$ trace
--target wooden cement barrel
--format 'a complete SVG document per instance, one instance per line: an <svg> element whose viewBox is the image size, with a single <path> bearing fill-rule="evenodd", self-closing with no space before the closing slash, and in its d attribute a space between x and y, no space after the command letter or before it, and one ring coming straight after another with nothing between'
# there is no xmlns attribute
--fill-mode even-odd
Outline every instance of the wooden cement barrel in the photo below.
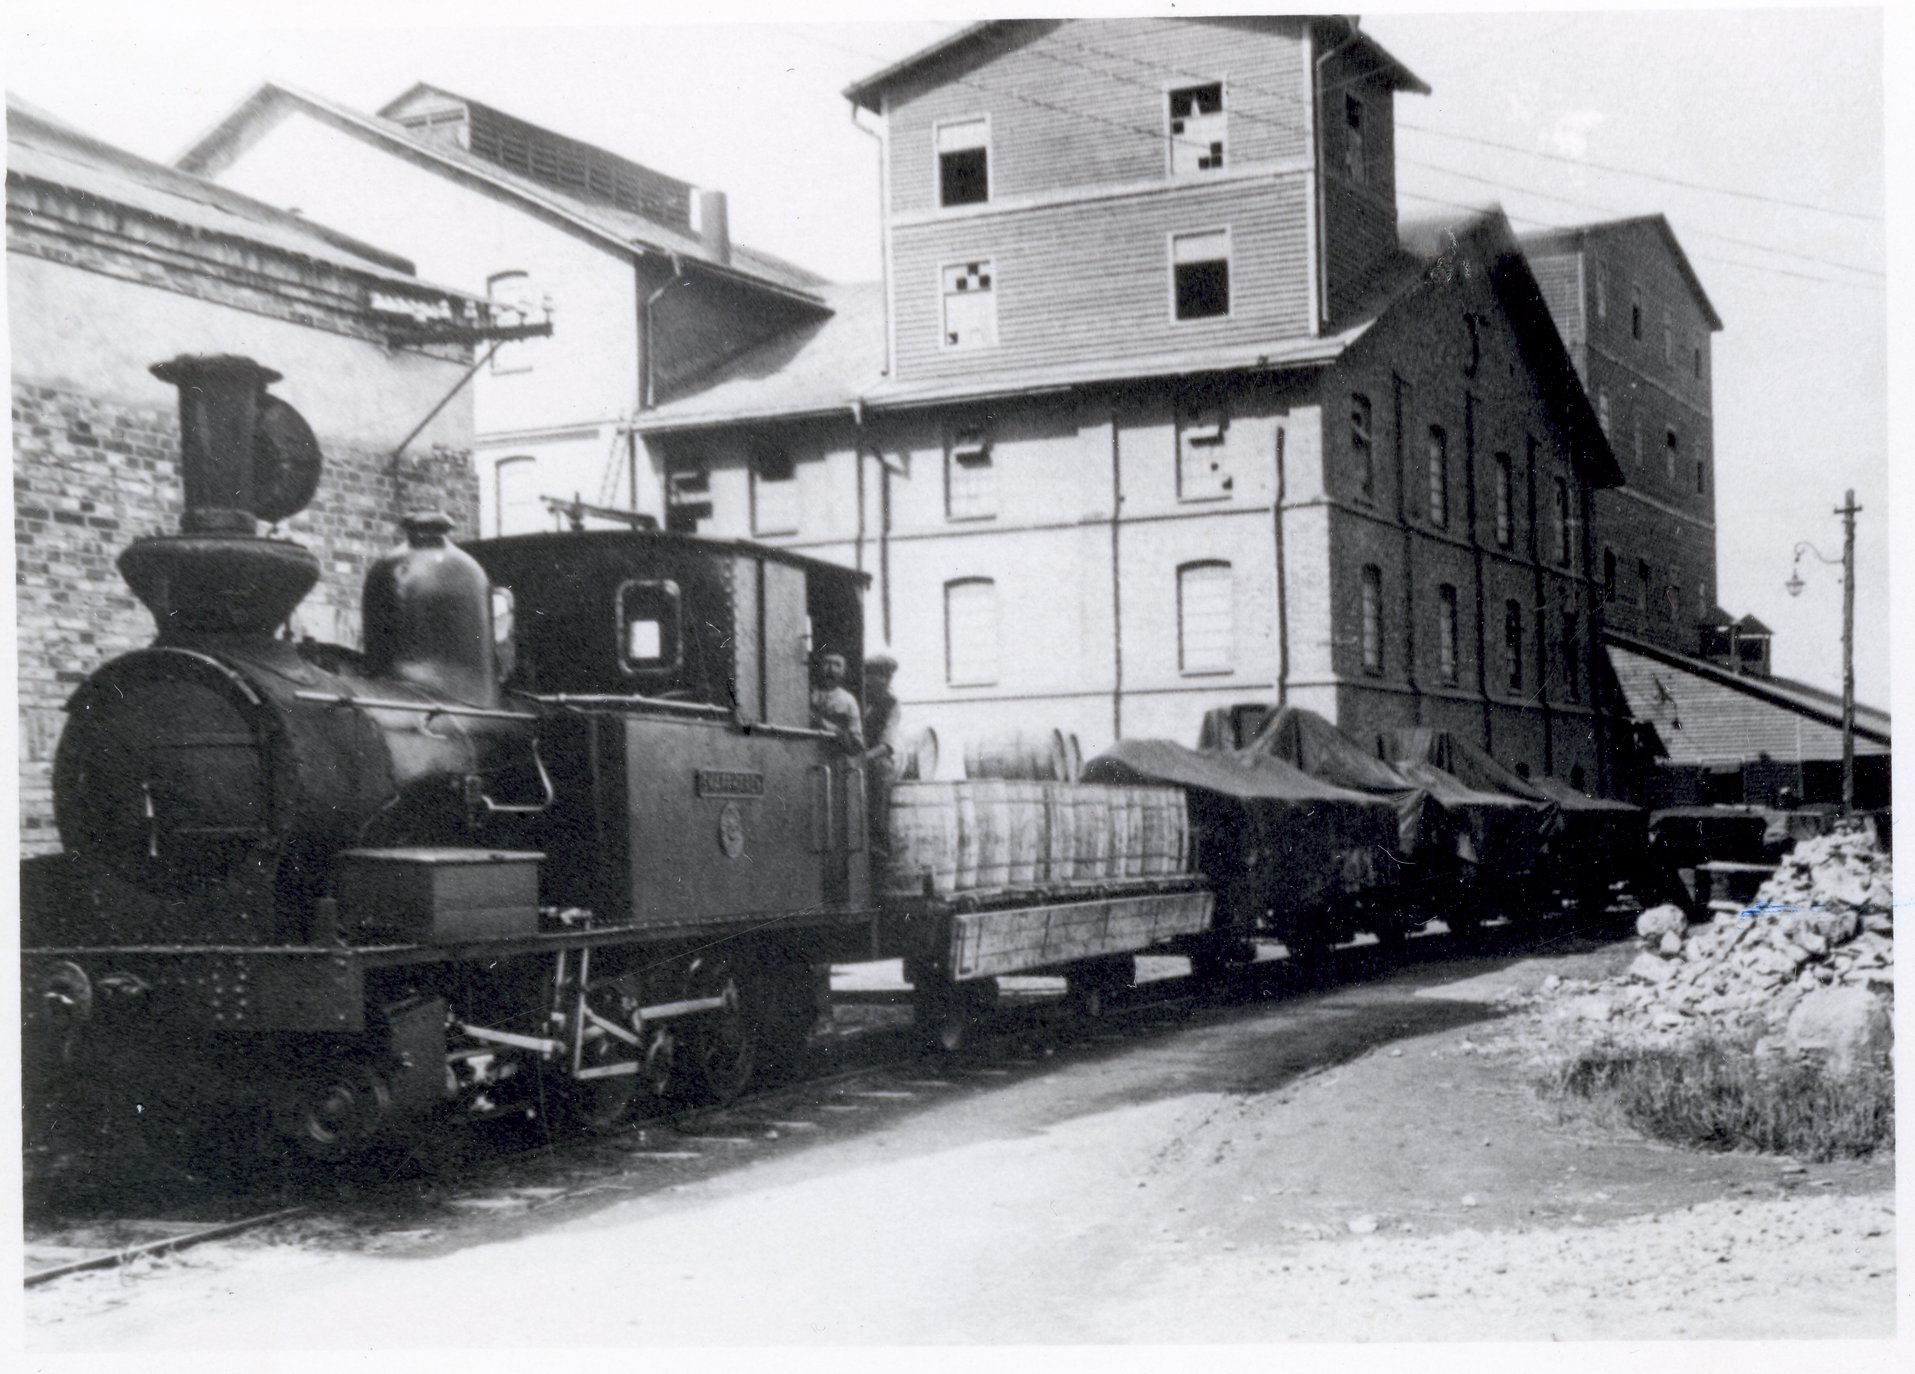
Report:
<svg viewBox="0 0 1915 1374"><path fill-rule="evenodd" d="M1002 889L1010 885L1011 824L1007 782L1000 779L979 779L957 784L959 788L969 794L977 831L975 889L985 891Z"/></svg>
<svg viewBox="0 0 1915 1374"><path fill-rule="evenodd" d="M957 838L954 889L961 892L975 890L978 880L981 837L973 796L966 784L959 782L941 784L952 793L957 823Z"/></svg>
<svg viewBox="0 0 1915 1374"><path fill-rule="evenodd" d="M1045 859L1045 812L1043 784L1033 781L1007 781L1005 785L1009 812L1010 840L1008 863L1008 882L1011 887L1028 887L1039 881L1039 871Z"/></svg>
<svg viewBox="0 0 1915 1374"><path fill-rule="evenodd" d="M1064 734L1054 730L1046 732L1017 732L970 740L966 744L964 758L966 777L973 779L1068 781L1070 776L1068 750Z"/></svg>
<svg viewBox="0 0 1915 1374"><path fill-rule="evenodd" d="M1074 784L1067 789L1072 799L1074 830L1074 880L1081 883L1100 881L1109 876L1110 852L1110 788L1102 785Z"/></svg>
<svg viewBox="0 0 1915 1374"><path fill-rule="evenodd" d="M1068 883L1075 878L1075 809L1070 784L1043 782L1037 784L1041 792L1044 813L1043 834L1044 847L1038 879L1047 883Z"/></svg>
<svg viewBox="0 0 1915 1374"><path fill-rule="evenodd" d="M1067 760L1065 780L1074 782L1082 778L1083 754L1078 736L1073 732L1065 736L1065 745Z"/></svg>
<svg viewBox="0 0 1915 1374"><path fill-rule="evenodd" d="M1133 787L1122 788L1125 798L1123 810L1125 828L1122 855L1122 872L1124 877L1135 878L1143 875L1145 856L1145 817L1147 809L1154 804L1149 794L1152 789Z"/></svg>
<svg viewBox="0 0 1915 1374"><path fill-rule="evenodd" d="M959 814L955 792L950 784L905 781L892 787L887 818L891 851L885 875L885 890L892 895L921 895L928 875L932 892L946 897L956 890L959 843Z"/></svg>
<svg viewBox="0 0 1915 1374"><path fill-rule="evenodd" d="M1184 868L1183 855L1185 826L1183 794L1175 789L1154 787L1143 790L1143 833L1141 839L1142 863L1140 876L1158 876L1182 873Z"/></svg>

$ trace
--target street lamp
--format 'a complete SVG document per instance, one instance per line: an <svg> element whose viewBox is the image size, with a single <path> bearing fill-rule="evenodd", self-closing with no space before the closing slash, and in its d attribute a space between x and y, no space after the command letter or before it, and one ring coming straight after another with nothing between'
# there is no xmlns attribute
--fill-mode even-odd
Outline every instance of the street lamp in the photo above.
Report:
<svg viewBox="0 0 1915 1374"><path fill-rule="evenodd" d="M1842 788L1842 816L1851 816L1854 808L1854 672L1853 661L1855 516L1863 509L1855 504L1852 489L1845 493L1845 505L1833 511L1844 521L1844 549L1840 559L1826 557L1809 541L1798 542L1794 549L1794 564L1791 577L1784 585L1791 597L1799 596L1806 585L1800 574L1800 560L1806 552L1822 563L1842 566L1844 591L1842 644L1843 650L1842 737L1843 779Z"/></svg>

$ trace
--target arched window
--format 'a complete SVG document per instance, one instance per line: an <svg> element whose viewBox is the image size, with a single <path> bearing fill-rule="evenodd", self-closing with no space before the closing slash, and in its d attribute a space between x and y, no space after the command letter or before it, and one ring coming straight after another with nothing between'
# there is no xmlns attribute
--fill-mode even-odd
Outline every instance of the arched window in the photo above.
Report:
<svg viewBox="0 0 1915 1374"><path fill-rule="evenodd" d="M547 527L537 488L537 465L534 456L519 455L500 459L495 466L495 534L506 535L533 532Z"/></svg>
<svg viewBox="0 0 1915 1374"><path fill-rule="evenodd" d="M1505 613L1504 640L1506 667L1506 687L1513 692L1520 691L1523 686L1523 629L1522 606L1517 600L1506 600Z"/></svg>
<svg viewBox="0 0 1915 1374"><path fill-rule="evenodd" d="M1494 489L1494 538L1498 547L1507 549L1512 546L1514 537L1513 486L1513 464L1509 453L1499 452L1494 455L1495 484Z"/></svg>
<svg viewBox="0 0 1915 1374"><path fill-rule="evenodd" d="M1234 578L1230 562L1207 561L1185 564L1178 568L1178 613L1180 670L1186 674L1226 673L1234 670L1235 631Z"/></svg>
<svg viewBox="0 0 1915 1374"><path fill-rule="evenodd" d="M1448 478L1447 439L1444 429L1432 426L1429 431L1427 441L1428 518L1433 526L1444 529L1448 523Z"/></svg>
<svg viewBox="0 0 1915 1374"><path fill-rule="evenodd" d="M964 578L945 583L946 653L947 681L952 686L992 685L999 679L1000 627L998 595L993 578Z"/></svg>
<svg viewBox="0 0 1915 1374"><path fill-rule="evenodd" d="M1572 563L1572 523L1570 494L1567 481L1559 477L1554 480L1557 533L1557 564L1567 568Z"/></svg>
<svg viewBox="0 0 1915 1374"><path fill-rule="evenodd" d="M499 323L507 325L530 322L537 306L529 273L521 270L510 270L490 275L487 280L487 295ZM530 371L533 363L526 341L500 343L492 354L491 371L496 375Z"/></svg>
<svg viewBox="0 0 1915 1374"><path fill-rule="evenodd" d="M1442 682L1449 685L1456 684L1459 676L1458 653L1458 595L1456 587L1450 584L1441 584L1438 589L1437 620L1437 639L1439 676Z"/></svg>
<svg viewBox="0 0 1915 1374"><path fill-rule="evenodd" d="M1384 669L1382 610L1382 572L1376 565L1366 565L1362 570L1361 593L1361 662L1364 672L1379 675Z"/></svg>

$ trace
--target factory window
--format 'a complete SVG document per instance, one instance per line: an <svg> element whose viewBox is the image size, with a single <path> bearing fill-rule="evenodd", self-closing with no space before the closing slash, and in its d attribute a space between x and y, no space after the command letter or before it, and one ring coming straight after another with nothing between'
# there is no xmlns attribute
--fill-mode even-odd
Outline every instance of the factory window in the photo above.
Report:
<svg viewBox="0 0 1915 1374"><path fill-rule="evenodd" d="M1599 388L1597 395L1597 416L1600 428L1606 440L1610 435L1610 411L1609 400L1606 390Z"/></svg>
<svg viewBox="0 0 1915 1374"><path fill-rule="evenodd" d="M1522 608L1519 602L1513 599L1505 602L1504 645L1507 689L1512 692L1520 691L1523 686L1523 633Z"/></svg>
<svg viewBox="0 0 1915 1374"><path fill-rule="evenodd" d="M1569 486L1565 479L1559 477L1554 480L1557 536L1556 561L1559 566L1568 567L1572 560L1572 538L1573 530Z"/></svg>
<svg viewBox="0 0 1915 1374"><path fill-rule="evenodd" d="M751 474L751 505L752 529L755 535L780 535L796 533L798 526L797 478L795 463L791 455L780 449L766 449L758 455Z"/></svg>
<svg viewBox="0 0 1915 1374"><path fill-rule="evenodd" d="M1367 182L1367 161L1365 145L1364 110L1362 102L1354 96L1346 96L1345 107L1345 149L1346 169L1351 180L1359 186Z"/></svg>
<svg viewBox="0 0 1915 1374"><path fill-rule="evenodd" d="M1458 591L1451 583L1438 586L1437 625L1438 668L1441 681L1449 686L1458 682Z"/></svg>
<svg viewBox="0 0 1915 1374"><path fill-rule="evenodd" d="M667 580L635 580L621 584L616 595L621 631L618 661L625 672L633 674L671 670L679 666L681 655L680 593L677 583Z"/></svg>
<svg viewBox="0 0 1915 1374"><path fill-rule="evenodd" d="M493 274L487 278L487 296L497 323L508 326L529 323L537 307L529 274L519 269ZM532 370L533 363L526 341L501 342L491 354L490 370L495 376Z"/></svg>
<svg viewBox="0 0 1915 1374"><path fill-rule="evenodd" d="M1174 295L1174 317L1180 321L1228 315L1230 307L1230 237L1228 229L1173 235L1171 241Z"/></svg>
<svg viewBox="0 0 1915 1374"><path fill-rule="evenodd" d="M993 263L988 259L945 266L941 272L943 347L950 349L986 348L997 344L997 316L995 299Z"/></svg>
<svg viewBox="0 0 1915 1374"><path fill-rule="evenodd" d="M1365 673L1378 674L1383 672L1382 576L1380 568L1375 565L1366 565L1362 570L1361 593L1361 663Z"/></svg>
<svg viewBox="0 0 1915 1374"><path fill-rule="evenodd" d="M1605 601L1615 601L1617 592L1617 559L1613 549L1605 548L1603 556L1603 592Z"/></svg>
<svg viewBox="0 0 1915 1374"><path fill-rule="evenodd" d="M1638 560L1637 573L1639 586L1640 604L1646 617L1651 602L1652 570L1647 560Z"/></svg>
<svg viewBox="0 0 1915 1374"><path fill-rule="evenodd" d="M955 686L993 685L998 679L1000 650L999 602L995 582L987 577L951 580L945 586L947 684Z"/></svg>
<svg viewBox="0 0 1915 1374"><path fill-rule="evenodd" d="M1631 293L1631 339L1640 342L1643 336L1643 310L1639 288L1632 286Z"/></svg>
<svg viewBox="0 0 1915 1374"><path fill-rule="evenodd" d="M1231 672L1234 668L1235 626L1233 569L1228 562L1210 561L1185 564L1178 569L1178 614L1180 671L1187 675Z"/></svg>
<svg viewBox="0 0 1915 1374"><path fill-rule="evenodd" d="M1448 478L1447 439L1444 429L1432 426L1427 435L1427 491L1428 519L1433 526L1446 529L1448 522Z"/></svg>
<svg viewBox="0 0 1915 1374"><path fill-rule="evenodd" d="M1168 126L1171 173L1177 175L1215 170L1225 165L1226 129L1222 83L1213 82L1174 89L1168 93Z"/></svg>
<svg viewBox="0 0 1915 1374"><path fill-rule="evenodd" d="M537 460L530 456L514 456L499 460L495 469L495 533L501 536L531 532L546 527L537 487Z"/></svg>
<svg viewBox="0 0 1915 1374"><path fill-rule="evenodd" d="M1372 408L1370 400L1365 394L1352 393L1351 401L1350 442L1355 472L1361 493L1365 496L1372 496L1374 492L1375 462L1372 438Z"/></svg>
<svg viewBox="0 0 1915 1374"><path fill-rule="evenodd" d="M1571 703L1581 702L1580 659L1577 616L1567 612L1563 616L1563 635L1562 640L1563 668L1566 698Z"/></svg>
<svg viewBox="0 0 1915 1374"><path fill-rule="evenodd" d="M1665 465L1667 479L1673 482L1676 478L1679 443L1677 432L1671 427L1665 431Z"/></svg>
<svg viewBox="0 0 1915 1374"><path fill-rule="evenodd" d="M1706 465L1705 460L1698 458L1695 462L1695 490L1698 495L1704 494L1706 489Z"/></svg>
<svg viewBox="0 0 1915 1374"><path fill-rule="evenodd" d="M1643 448L1641 418L1639 414L1634 414L1632 418L1632 438L1633 458L1639 468L1643 461Z"/></svg>
<svg viewBox="0 0 1915 1374"><path fill-rule="evenodd" d="M950 520L974 520L992 518L998 513L997 486L991 443L987 432L981 427L951 429L947 435L946 476L947 515Z"/></svg>
<svg viewBox="0 0 1915 1374"><path fill-rule="evenodd" d="M1220 405L1194 401L1180 404L1177 413L1177 482L1179 499L1185 501L1226 499L1232 491L1233 479L1227 467L1224 439L1227 428L1227 416Z"/></svg>
<svg viewBox="0 0 1915 1374"><path fill-rule="evenodd" d="M1479 370L1481 359L1481 334L1479 317L1473 313L1463 316L1466 331L1465 354L1463 369L1465 375L1473 377Z"/></svg>
<svg viewBox="0 0 1915 1374"><path fill-rule="evenodd" d="M1692 371L1695 379L1700 380L1702 373L1702 349L1697 345L1692 351Z"/></svg>
<svg viewBox="0 0 1915 1374"><path fill-rule="evenodd" d="M989 198L989 122L981 117L937 125L935 134L938 168L940 206L958 206L986 202Z"/></svg>
<svg viewBox="0 0 1915 1374"><path fill-rule="evenodd" d="M1594 264L1594 295L1596 316L1599 321L1606 320L1607 310L1607 272L1605 262L1599 259Z"/></svg>
<svg viewBox="0 0 1915 1374"><path fill-rule="evenodd" d="M1495 484L1494 489L1494 539L1498 547L1507 549L1513 546L1513 470L1512 459L1508 453L1499 452L1494 455Z"/></svg>
<svg viewBox="0 0 1915 1374"><path fill-rule="evenodd" d="M1674 353L1674 337L1673 316L1670 308L1665 307L1662 314L1662 355L1664 363L1673 363Z"/></svg>

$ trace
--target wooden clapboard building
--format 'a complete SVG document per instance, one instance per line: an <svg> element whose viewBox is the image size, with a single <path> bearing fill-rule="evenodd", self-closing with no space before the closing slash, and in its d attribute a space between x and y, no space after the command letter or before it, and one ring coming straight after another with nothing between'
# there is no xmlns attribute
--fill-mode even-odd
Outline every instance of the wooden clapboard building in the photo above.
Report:
<svg viewBox="0 0 1915 1374"><path fill-rule="evenodd" d="M1318 16L981 22L848 88L848 99L881 139L885 279L830 293L831 313L751 351L638 421L677 526L788 543L874 574L871 628L902 660L897 685L909 717L963 738L1007 728L1065 727L1093 748L1119 735L1194 739L1208 707L1276 697L1323 711L1359 737L1417 721L1458 729L1529 768L1598 786L1607 766L1597 697L1590 502L1621 475L1509 224L1494 210L1424 226L1398 224L1393 173L1393 103L1427 88L1351 20Z"/></svg>

